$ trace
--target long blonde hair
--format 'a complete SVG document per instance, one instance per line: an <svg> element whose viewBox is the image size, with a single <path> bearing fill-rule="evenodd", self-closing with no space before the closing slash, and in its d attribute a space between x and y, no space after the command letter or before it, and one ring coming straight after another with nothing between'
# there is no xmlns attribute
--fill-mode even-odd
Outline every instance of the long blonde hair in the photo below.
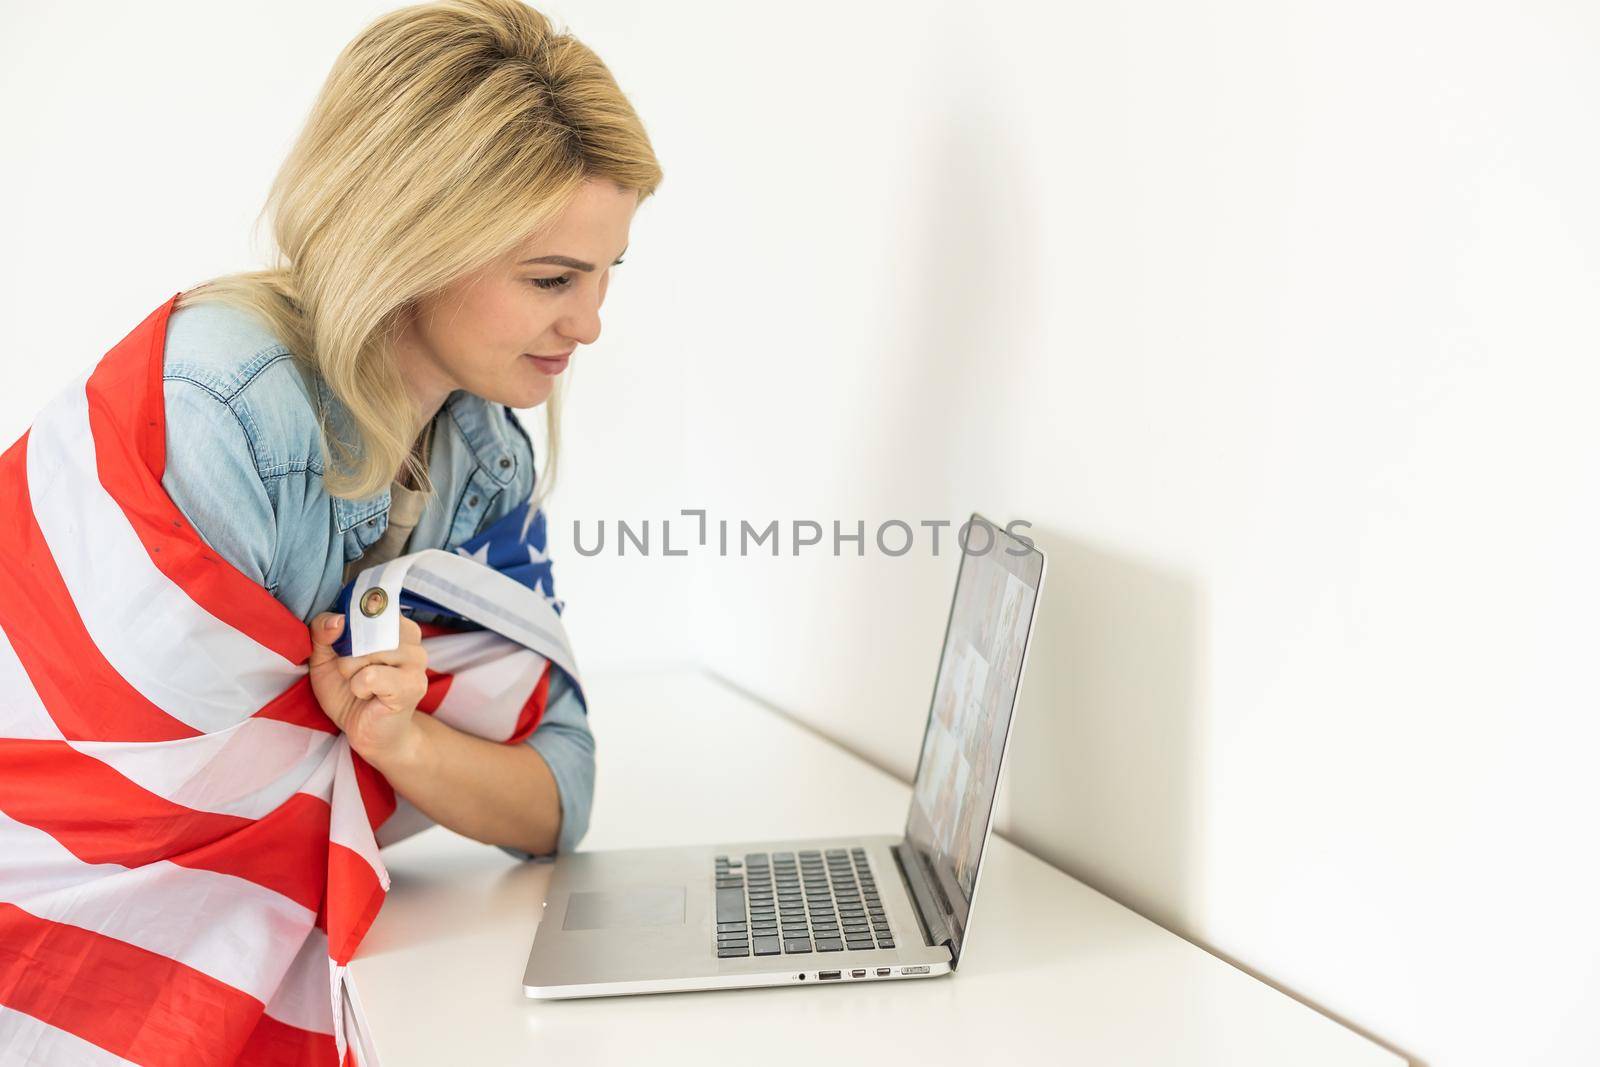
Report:
<svg viewBox="0 0 1600 1067"><path fill-rule="evenodd" d="M322 414L325 485L331 495L360 500L380 492L403 470L431 493L425 458L414 459L409 431L421 417L390 356L390 341L410 303L509 252L529 233L554 221L588 179L607 179L645 199L654 193L662 174L642 123L605 65L588 47L518 0L444 0L397 9L376 19L342 50L269 193L262 215L272 213L276 266L218 277L181 295L177 307L216 299L258 314L301 363L319 373L350 414L358 440L339 441ZM547 454L533 502L537 507L553 488L558 448L561 389L546 400Z"/></svg>

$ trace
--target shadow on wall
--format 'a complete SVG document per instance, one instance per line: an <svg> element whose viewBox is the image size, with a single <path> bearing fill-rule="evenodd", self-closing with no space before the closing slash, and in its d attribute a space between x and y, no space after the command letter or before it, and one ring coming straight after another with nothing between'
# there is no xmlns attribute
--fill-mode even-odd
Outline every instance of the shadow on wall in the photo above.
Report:
<svg viewBox="0 0 1600 1067"><path fill-rule="evenodd" d="M994 824L1005 837L1147 917L1178 932L1193 929L1201 914L1202 768L1200 751L1203 614L1199 590L1189 579L1035 525L1025 531L1048 554L1048 572L1036 622Z"/></svg>

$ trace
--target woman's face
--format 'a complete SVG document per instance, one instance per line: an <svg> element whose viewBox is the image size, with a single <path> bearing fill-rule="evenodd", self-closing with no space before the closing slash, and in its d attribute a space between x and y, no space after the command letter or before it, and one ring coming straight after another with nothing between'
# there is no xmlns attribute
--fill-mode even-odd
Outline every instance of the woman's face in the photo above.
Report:
<svg viewBox="0 0 1600 1067"><path fill-rule="evenodd" d="M540 361L536 356L559 357L570 355L578 344L592 344L600 334L599 309L605 298L610 267L627 247L630 223L638 206L637 194L606 181L590 180L551 228L531 237L511 253L418 302L396 341L396 355L403 376L421 405L424 416L431 417L452 390L459 388L513 408L531 408L546 401L565 360Z"/></svg>

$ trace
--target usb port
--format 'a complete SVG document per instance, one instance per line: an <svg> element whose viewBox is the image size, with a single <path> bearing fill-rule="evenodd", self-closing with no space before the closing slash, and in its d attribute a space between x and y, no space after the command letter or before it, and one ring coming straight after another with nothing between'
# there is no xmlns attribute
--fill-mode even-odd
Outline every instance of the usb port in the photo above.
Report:
<svg viewBox="0 0 1600 1067"><path fill-rule="evenodd" d="M854 969L851 973L852 978L861 978L865 977L867 973L865 969Z"/></svg>
<svg viewBox="0 0 1600 1067"><path fill-rule="evenodd" d="M839 980L841 977L841 971L837 970L821 971L818 974L818 980Z"/></svg>

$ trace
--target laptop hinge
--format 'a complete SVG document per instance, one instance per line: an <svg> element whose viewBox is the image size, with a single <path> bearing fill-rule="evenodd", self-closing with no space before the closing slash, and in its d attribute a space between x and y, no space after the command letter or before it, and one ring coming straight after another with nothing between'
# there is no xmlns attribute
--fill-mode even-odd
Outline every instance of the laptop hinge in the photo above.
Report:
<svg viewBox="0 0 1600 1067"><path fill-rule="evenodd" d="M925 943L930 946L944 945L954 953L953 938L922 868L906 842L902 841L890 846L890 850L900 870L903 881L910 890L913 904Z"/></svg>

